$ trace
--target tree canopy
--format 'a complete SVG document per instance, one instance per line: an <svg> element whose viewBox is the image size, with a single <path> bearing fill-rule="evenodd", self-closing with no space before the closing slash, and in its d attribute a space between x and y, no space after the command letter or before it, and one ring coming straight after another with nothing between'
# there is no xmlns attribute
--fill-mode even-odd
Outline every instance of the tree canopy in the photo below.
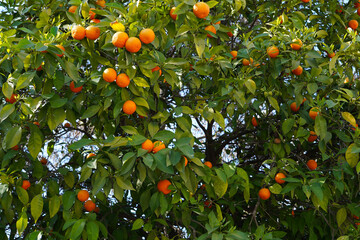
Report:
<svg viewBox="0 0 360 240"><path fill-rule="evenodd" d="M5 0L0 3L0 164L0 239L228 239L356 239L360 237L359 174L360 131L357 120L360 116L359 49L358 22L360 18L360 1L289 0L285 1L257 0L231 0L199 2L192 0L175 1L49 0Z"/></svg>

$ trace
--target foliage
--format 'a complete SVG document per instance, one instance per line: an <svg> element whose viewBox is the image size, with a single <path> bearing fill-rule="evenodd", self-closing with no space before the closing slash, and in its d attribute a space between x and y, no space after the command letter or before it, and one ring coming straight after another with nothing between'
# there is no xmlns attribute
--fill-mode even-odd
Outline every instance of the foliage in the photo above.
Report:
<svg viewBox="0 0 360 240"><path fill-rule="evenodd" d="M211 13L206 18L197 18L192 11L196 1L115 1L73 0L66 2L53 0L31 1L7 0L1 2L0 33L0 83L1 87L0 124L0 239L21 239L217 239L359 239L359 172L360 132L356 120L359 116L359 37L356 30L347 27L350 20L360 20L353 2L315 0L305 3L299 0L279 1L247 1L243 0L207 1ZM113 45L112 38L116 31L125 31L129 37L137 37L145 27L153 30L156 38L149 44L142 43L140 51L133 53ZM71 30L76 25L100 27L101 35L96 41L80 35L82 40L73 40ZM118 74L126 73L130 80L128 87L120 87L114 82L103 80L103 70L113 67ZM87 189L98 210L88 213L76 195L82 189ZM158 182L166 178L171 182L169 195L158 191ZM136 103L136 112L129 115L121 109L128 99ZM141 148L146 139L163 142L156 143L157 150L153 152ZM268 188L272 195L266 200L259 199L258 193L261 188ZM311 159L317 160L317 168L311 171L306 164ZM274 178L278 172L286 174L285 183ZM316 140L308 140L311 130L317 134ZM293 71L300 66L303 71L294 76ZM30 188L23 186L23 180L30 180ZM271 52L276 54L269 57L267 50L272 46ZM72 6L78 6L74 12L67 11ZM95 13L100 22L91 21ZM243 65L243 58L251 61ZM65 47L64 53L57 45ZM289 107L295 101L295 108Z"/></svg>

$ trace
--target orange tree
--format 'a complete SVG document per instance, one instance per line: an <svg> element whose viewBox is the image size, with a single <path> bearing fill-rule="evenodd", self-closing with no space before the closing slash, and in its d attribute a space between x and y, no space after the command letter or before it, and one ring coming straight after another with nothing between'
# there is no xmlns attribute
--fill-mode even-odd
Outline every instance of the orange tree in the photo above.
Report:
<svg viewBox="0 0 360 240"><path fill-rule="evenodd" d="M194 0L180 1L145 1L73 0L65 2L52 0L36 1L1 1L0 62L1 103L0 108L0 230L1 239L175 239L359 239L359 173L360 132L356 119L359 115L359 37L357 32L360 3L352 1L296 0L282 1L258 0L210 1L198 3Z"/></svg>

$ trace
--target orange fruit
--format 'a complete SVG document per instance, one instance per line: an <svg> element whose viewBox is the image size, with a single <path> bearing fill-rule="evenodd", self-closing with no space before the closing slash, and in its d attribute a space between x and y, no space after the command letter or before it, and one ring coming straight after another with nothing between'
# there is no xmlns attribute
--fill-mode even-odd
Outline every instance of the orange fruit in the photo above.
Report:
<svg viewBox="0 0 360 240"><path fill-rule="evenodd" d="M84 201L88 200L89 196L89 192L86 190L80 190L77 195L78 200L82 202L86 202Z"/></svg>
<svg viewBox="0 0 360 240"><path fill-rule="evenodd" d="M293 217L294 216L295 216L294 210L293 209L291 213Z"/></svg>
<svg viewBox="0 0 360 240"><path fill-rule="evenodd" d="M153 153L157 153L159 151L163 149L165 149L165 144L163 142L159 141L155 141L154 143L154 147L152 151Z"/></svg>
<svg viewBox="0 0 360 240"><path fill-rule="evenodd" d="M66 128L70 128L71 126L71 124L69 123L65 123L64 126Z"/></svg>
<svg viewBox="0 0 360 240"><path fill-rule="evenodd" d="M94 23L100 23L102 21L98 19L92 19L91 22Z"/></svg>
<svg viewBox="0 0 360 240"><path fill-rule="evenodd" d="M129 115L133 114L136 110L136 106L135 102L134 102L131 100L127 100L123 105L123 109L124 113L128 114Z"/></svg>
<svg viewBox="0 0 360 240"><path fill-rule="evenodd" d="M207 200L204 202L204 206L208 208L212 208L212 205L211 201Z"/></svg>
<svg viewBox="0 0 360 240"><path fill-rule="evenodd" d="M300 66L296 67L298 68L292 70L292 72L293 74L298 76L302 74L303 70L304 69Z"/></svg>
<svg viewBox="0 0 360 240"><path fill-rule="evenodd" d="M275 138L274 141L275 144L280 144L281 143L281 139L279 138Z"/></svg>
<svg viewBox="0 0 360 240"><path fill-rule="evenodd" d="M34 123L33 121L33 124L38 126L39 128L40 124L40 123L35 121Z"/></svg>
<svg viewBox="0 0 360 240"><path fill-rule="evenodd" d="M302 103L300 104L302 104L307 100L304 96Z"/></svg>
<svg viewBox="0 0 360 240"><path fill-rule="evenodd" d="M300 108L300 107L301 106L297 107L296 102L293 102L293 104L292 102L290 106L291 110L291 111L296 112L298 112Z"/></svg>
<svg viewBox="0 0 360 240"><path fill-rule="evenodd" d="M348 24L348 26L354 30L356 30L358 27L358 22L355 20L350 20Z"/></svg>
<svg viewBox="0 0 360 240"><path fill-rule="evenodd" d="M319 109L316 107L314 107L310 109L309 113L310 119L311 117L314 121L315 119L319 114Z"/></svg>
<svg viewBox="0 0 360 240"><path fill-rule="evenodd" d="M294 42L290 44L290 45L293 50L300 50L300 48L301 48L303 44L301 40L299 39L293 39L292 42Z"/></svg>
<svg viewBox="0 0 360 240"><path fill-rule="evenodd" d="M204 185L203 183L200 187L200 189L204 190L206 187L205 183Z"/></svg>
<svg viewBox="0 0 360 240"><path fill-rule="evenodd" d="M212 25L210 25L204 28L206 29L204 30L209 31L216 35L216 30L214 26ZM209 34L206 35L210 38L213 38L213 36Z"/></svg>
<svg viewBox="0 0 360 240"><path fill-rule="evenodd" d="M142 42L146 44L148 44L154 41L155 37L155 34L153 30L148 28L146 29L141 30L141 33L140 31L139 37L141 41Z"/></svg>
<svg viewBox="0 0 360 240"><path fill-rule="evenodd" d="M96 40L100 35L100 28L93 26L88 26L86 29L86 37L91 40Z"/></svg>
<svg viewBox="0 0 360 240"><path fill-rule="evenodd" d="M95 4L104 8L106 3L105 0L97 0L95 3Z"/></svg>
<svg viewBox="0 0 360 240"><path fill-rule="evenodd" d="M63 51L64 52L65 52L65 48L61 45L54 45ZM61 57L65 54L63 53L61 54L55 54L59 57Z"/></svg>
<svg viewBox="0 0 360 240"><path fill-rule="evenodd" d="M317 164L315 160L309 160L307 163L308 168L311 170L315 170L317 168Z"/></svg>
<svg viewBox="0 0 360 240"><path fill-rule="evenodd" d="M279 50L276 46L272 46L268 48L267 49L267 53L270 58L274 58L278 56L279 54Z"/></svg>
<svg viewBox="0 0 360 240"><path fill-rule="evenodd" d="M311 0L301 0L302 2L307 3Z"/></svg>
<svg viewBox="0 0 360 240"><path fill-rule="evenodd" d="M202 2L200 2L196 3L193 7L193 13L194 13L196 17L201 18L199 19L205 18L209 15L210 9L208 5L206 3Z"/></svg>
<svg viewBox="0 0 360 240"><path fill-rule="evenodd" d="M308 142L314 142L317 138L317 136L315 132L314 131L310 131L310 136L308 138Z"/></svg>
<svg viewBox="0 0 360 240"><path fill-rule="evenodd" d="M36 71L42 71L43 69L41 64L37 69L36 67Z"/></svg>
<svg viewBox="0 0 360 240"><path fill-rule="evenodd" d="M230 54L234 57L231 59L236 59L237 57L237 51L231 51Z"/></svg>
<svg viewBox="0 0 360 240"><path fill-rule="evenodd" d="M286 175L282 173L277 173L275 177L275 181L279 184L281 184L285 183L285 180L282 179L287 177L286 176Z"/></svg>
<svg viewBox="0 0 360 240"><path fill-rule="evenodd" d="M141 48L141 42L138 38L134 37L130 37L126 42L125 44L126 50L132 53L134 53L138 52Z"/></svg>
<svg viewBox="0 0 360 240"><path fill-rule="evenodd" d="M68 12L75 13L75 11L76 11L78 7L76 6L70 6L68 10Z"/></svg>
<svg viewBox="0 0 360 240"><path fill-rule="evenodd" d="M130 82L130 80L128 76L129 75L124 74L126 73L122 73L118 75L116 79L116 83L119 87L124 88L128 86Z"/></svg>
<svg viewBox="0 0 360 240"><path fill-rule="evenodd" d="M75 84L73 80L70 84L70 90L75 93L77 93L81 91L83 87L84 86L76 87L75 88Z"/></svg>
<svg viewBox="0 0 360 240"><path fill-rule="evenodd" d="M229 37L233 37L233 33L231 32L227 32L227 34Z"/></svg>
<svg viewBox="0 0 360 240"><path fill-rule="evenodd" d="M359 220L359 217L355 215L353 215L353 219Z"/></svg>
<svg viewBox="0 0 360 240"><path fill-rule="evenodd" d="M113 45L119 48L123 48L124 47L126 43L129 38L127 33L123 32L117 32L113 35L112 40Z"/></svg>
<svg viewBox="0 0 360 240"><path fill-rule="evenodd" d="M282 15L277 18L280 19L280 24L282 24L284 19L283 20L283 16Z"/></svg>
<svg viewBox="0 0 360 240"><path fill-rule="evenodd" d="M185 162L184 166L185 164L185 168L186 167L188 163L188 159L184 156L183 157Z"/></svg>
<svg viewBox="0 0 360 240"><path fill-rule="evenodd" d="M96 206L94 210L95 213L99 213L100 212L100 208Z"/></svg>
<svg viewBox="0 0 360 240"><path fill-rule="evenodd" d="M149 152L151 152L153 150L154 146L154 143L150 140L149 139L145 140L142 144L142 149L147 150Z"/></svg>
<svg viewBox="0 0 360 240"><path fill-rule="evenodd" d="M85 32L86 34L85 28L79 25L72 27L71 33L72 37L77 40L82 40L85 36Z"/></svg>
<svg viewBox="0 0 360 240"><path fill-rule="evenodd" d="M175 11L176 7L172 7L172 9L170 11L170 17L174 20L176 20L177 16L177 15L172 13Z"/></svg>
<svg viewBox="0 0 360 240"><path fill-rule="evenodd" d="M212 168L213 167L211 162L209 161L205 161L204 164L205 165L210 168Z"/></svg>
<svg viewBox="0 0 360 240"><path fill-rule="evenodd" d="M96 14L97 13L95 13L91 10L97 10L94 8L90 8L89 13L89 15L90 19L94 19Z"/></svg>
<svg viewBox="0 0 360 240"><path fill-rule="evenodd" d="M110 83L116 80L117 76L117 75L116 71L112 68L108 68L104 70L103 74L103 78L105 81Z"/></svg>
<svg viewBox="0 0 360 240"><path fill-rule="evenodd" d="M159 76L161 76L162 72L159 66L157 66L151 70L153 71L151 72L159 71Z"/></svg>
<svg viewBox="0 0 360 240"><path fill-rule="evenodd" d="M358 129L358 124L356 124L356 128L355 127L351 126L351 128L353 131L357 131L356 130L357 127Z"/></svg>
<svg viewBox="0 0 360 240"><path fill-rule="evenodd" d="M9 100L9 98L5 98L5 101L11 103L12 104L16 102L18 97L18 94L15 94L13 93L10 98Z"/></svg>
<svg viewBox="0 0 360 240"><path fill-rule="evenodd" d="M19 146L17 145L16 145L10 149L13 149L11 150L18 151L19 150Z"/></svg>
<svg viewBox="0 0 360 240"><path fill-rule="evenodd" d="M333 58L335 56L335 52L331 52L333 53L327 53L328 58Z"/></svg>
<svg viewBox="0 0 360 240"><path fill-rule="evenodd" d="M95 157L97 155L93 153L89 153L86 158L87 159L92 158L90 157Z"/></svg>
<svg viewBox="0 0 360 240"><path fill-rule="evenodd" d="M43 159L42 157L40 161L42 165L46 165L47 163L47 159L43 157Z"/></svg>
<svg viewBox="0 0 360 240"><path fill-rule="evenodd" d="M23 180L22 185L21 187L26 190L31 186L30 182L27 180Z"/></svg>
<svg viewBox="0 0 360 240"><path fill-rule="evenodd" d="M84 205L85 210L87 210L89 212L95 211L94 210L96 206L95 203L91 200L89 200L85 202Z"/></svg>
<svg viewBox="0 0 360 240"><path fill-rule="evenodd" d="M359 15L360 17L360 6L357 10L357 15Z"/></svg>
<svg viewBox="0 0 360 240"><path fill-rule="evenodd" d="M255 127L259 126L258 125L257 120L254 116L251 121L252 125Z"/></svg>
<svg viewBox="0 0 360 240"><path fill-rule="evenodd" d="M164 180L160 180L157 185L157 188L159 192L161 192L166 195L170 193L172 191L167 188L171 185L171 182L169 180L165 179Z"/></svg>
<svg viewBox="0 0 360 240"><path fill-rule="evenodd" d="M356 2L355 4L354 2L354 7L357 8L359 8L360 6L360 2Z"/></svg>
<svg viewBox="0 0 360 240"><path fill-rule="evenodd" d="M250 58L250 62L248 59L244 59L242 60L242 64L245 66L250 66L248 65L253 64L253 60L254 59Z"/></svg>
<svg viewBox="0 0 360 240"><path fill-rule="evenodd" d="M260 189L258 193L259 197L263 200L265 200L269 199L271 194L269 190L270 189L265 188L261 188L263 189Z"/></svg>

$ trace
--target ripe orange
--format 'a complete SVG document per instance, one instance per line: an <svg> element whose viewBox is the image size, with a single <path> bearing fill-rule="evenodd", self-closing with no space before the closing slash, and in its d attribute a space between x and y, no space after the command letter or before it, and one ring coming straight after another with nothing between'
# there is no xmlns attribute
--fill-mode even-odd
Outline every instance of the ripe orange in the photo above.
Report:
<svg viewBox="0 0 360 240"><path fill-rule="evenodd" d="M66 128L70 128L71 126L71 124L69 123L65 123L64 126Z"/></svg>
<svg viewBox="0 0 360 240"><path fill-rule="evenodd" d="M130 37L126 42L125 44L126 50L132 53L134 53L138 52L141 48L141 42L138 38L134 37Z"/></svg>
<svg viewBox="0 0 360 240"><path fill-rule="evenodd" d="M73 80L70 84L70 90L75 93L77 93L81 91L83 87L84 86L76 87L75 88L75 84Z"/></svg>
<svg viewBox="0 0 360 240"><path fill-rule="evenodd" d="M245 66L250 66L248 65L253 64L253 60L254 59L250 58L250 62L248 59L244 59L242 60L242 64Z"/></svg>
<svg viewBox="0 0 360 240"><path fill-rule="evenodd" d="M303 70L304 69L300 66L296 67L298 68L292 70L292 72L293 74L298 76L302 74Z"/></svg>
<svg viewBox="0 0 360 240"><path fill-rule="evenodd" d="M165 179L164 180L160 180L157 185L157 188L159 192L161 192L166 195L170 193L172 191L167 188L171 185L171 182L169 180Z"/></svg>
<svg viewBox="0 0 360 240"><path fill-rule="evenodd" d="M311 0L301 0L302 2L307 3Z"/></svg>
<svg viewBox="0 0 360 240"><path fill-rule="evenodd" d="M175 11L176 7L172 7L172 9L170 11L170 17L174 20L176 20L177 16L177 15L172 13Z"/></svg>
<svg viewBox="0 0 360 240"><path fill-rule="evenodd" d="M315 119L319 114L319 109L316 107L314 107L310 109L309 113L310 119L311 117L314 121Z"/></svg>
<svg viewBox="0 0 360 240"><path fill-rule="evenodd" d="M112 40L113 45L119 48L123 48L124 47L126 43L129 38L127 33L123 32L117 32L113 35Z"/></svg>
<svg viewBox="0 0 360 240"><path fill-rule="evenodd" d="M209 14L210 10L209 6L205 3L203 2L200 2L196 3L193 7L193 12L195 15L197 17L203 19L201 18L206 18Z"/></svg>
<svg viewBox="0 0 360 240"><path fill-rule="evenodd" d="M77 40L82 40L85 36L85 32L86 34L85 28L79 25L72 27L71 33L72 37Z"/></svg>
<svg viewBox="0 0 360 240"><path fill-rule="evenodd" d="M317 138L317 136L315 132L314 131L310 131L310 136L308 138L308 142L314 142Z"/></svg>
<svg viewBox="0 0 360 240"><path fill-rule="evenodd" d="M165 149L165 144L163 142L159 141L155 141L154 143L154 147L152 151L153 153L157 153L159 151L163 149Z"/></svg>
<svg viewBox="0 0 360 240"><path fill-rule="evenodd" d="M209 161L205 161L204 164L205 165L210 168L214 167L213 166L211 162Z"/></svg>
<svg viewBox="0 0 360 240"><path fill-rule="evenodd" d="M43 159L42 157L40 161L42 165L46 165L47 163L47 159L43 157Z"/></svg>
<svg viewBox="0 0 360 240"><path fill-rule="evenodd" d="M301 106L297 107L296 102L293 102L293 104L292 102L290 106L291 110L291 111L296 112L298 112L300 108L300 107Z"/></svg>
<svg viewBox="0 0 360 240"><path fill-rule="evenodd" d="M33 123L33 124L38 126L39 128L40 124L40 123L36 121L34 122Z"/></svg>
<svg viewBox="0 0 360 240"><path fill-rule="evenodd" d="M103 74L103 78L105 81L110 83L116 80L117 76L117 75L116 71L112 68L108 68L104 70Z"/></svg>
<svg viewBox="0 0 360 240"><path fill-rule="evenodd" d="M75 13L75 11L76 11L78 7L76 6L70 6L68 10L68 12Z"/></svg>
<svg viewBox="0 0 360 240"><path fill-rule="evenodd" d="M200 189L204 190L206 187L205 183L204 185L203 183L200 187Z"/></svg>
<svg viewBox="0 0 360 240"><path fill-rule="evenodd" d="M278 56L279 54L279 50L276 46L272 46L267 49L267 53L270 58L274 58Z"/></svg>
<svg viewBox="0 0 360 240"><path fill-rule="evenodd" d="M353 215L353 219L359 220L359 217L355 215Z"/></svg>
<svg viewBox="0 0 360 240"><path fill-rule="evenodd" d="M95 4L100 6L104 8L106 3L105 0L97 0L95 3Z"/></svg>
<svg viewBox="0 0 360 240"><path fill-rule="evenodd" d="M293 50L300 50L300 48L301 48L303 44L301 40L299 39L293 39L292 42L294 42L290 44L290 45Z"/></svg>
<svg viewBox="0 0 360 240"><path fill-rule="evenodd" d="M142 144L142 149L147 150L149 152L151 152L153 150L154 146L154 143L150 140L149 139L145 140Z"/></svg>
<svg viewBox="0 0 360 240"><path fill-rule="evenodd" d="M307 163L308 168L311 170L315 170L317 167L317 162L314 160L309 160Z"/></svg>
<svg viewBox="0 0 360 240"><path fill-rule="evenodd" d="M21 187L26 190L31 186L30 182L27 180L23 180L22 185Z"/></svg>
<svg viewBox="0 0 360 240"><path fill-rule="evenodd" d="M99 213L100 212L100 208L96 206L94 210L95 213Z"/></svg>
<svg viewBox="0 0 360 240"><path fill-rule="evenodd" d="M5 98L5 101L11 103L12 104L16 102L18 97L18 94L15 94L13 93L10 98L9 100L9 98Z"/></svg>
<svg viewBox="0 0 360 240"><path fill-rule="evenodd" d="M251 121L251 122L254 127L257 127L258 125L257 121L255 117L253 117Z"/></svg>
<svg viewBox="0 0 360 240"><path fill-rule="evenodd" d="M90 157L95 157L97 155L93 153L89 153L86 158L87 159L92 158Z"/></svg>
<svg viewBox="0 0 360 240"><path fill-rule="evenodd" d="M162 72L159 66L157 66L151 70L153 71L151 72L159 71L159 76L161 76Z"/></svg>
<svg viewBox="0 0 360 240"><path fill-rule="evenodd" d="M136 110L136 106L135 102L134 102L131 100L127 100L123 105L123 109L124 113L128 114L129 115L133 114Z"/></svg>
<svg viewBox="0 0 360 240"><path fill-rule="evenodd" d="M90 19L94 19L96 14L97 13L95 13L91 10L97 10L94 8L90 8L89 13L89 15Z"/></svg>
<svg viewBox="0 0 360 240"><path fill-rule="evenodd" d="M360 8L360 2L355 2L354 4L354 8Z"/></svg>
<svg viewBox="0 0 360 240"><path fill-rule="evenodd" d="M88 26L86 29L86 37L91 40L96 40L100 35L100 28L93 26Z"/></svg>
<svg viewBox="0 0 360 240"><path fill-rule="evenodd" d="M331 52L333 53L327 53L328 58L333 58L335 56L335 52Z"/></svg>
<svg viewBox="0 0 360 240"><path fill-rule="evenodd" d="M61 45L54 45L59 48L64 52L65 52L65 48ZM55 54L59 57L61 57L65 54L63 53L61 54Z"/></svg>
<svg viewBox="0 0 360 240"><path fill-rule="evenodd" d="M216 35L216 30L214 26L212 25L210 25L204 28L206 29L204 30L209 31ZM213 36L209 34L206 35L210 38L213 38Z"/></svg>
<svg viewBox="0 0 360 240"><path fill-rule="evenodd" d="M360 17L360 6L357 10L357 15L359 15Z"/></svg>
<svg viewBox="0 0 360 240"><path fill-rule="evenodd" d="M87 210L89 212L95 211L94 210L96 206L95 203L91 200L89 200L85 202L84 205L85 210Z"/></svg>
<svg viewBox="0 0 360 240"><path fill-rule="evenodd" d="M94 23L100 23L102 21L98 19L92 19L91 22Z"/></svg>
<svg viewBox="0 0 360 240"><path fill-rule="evenodd" d="M231 32L227 32L227 34L230 38L233 37L233 33Z"/></svg>
<svg viewBox="0 0 360 240"><path fill-rule="evenodd" d="M144 43L147 44L148 44L154 41L155 37L155 34L153 30L148 28L146 29L141 30L140 34L139 35L140 40Z"/></svg>
<svg viewBox="0 0 360 240"><path fill-rule="evenodd" d="M130 82L130 80L128 76L129 75L124 74L126 73L122 73L118 75L116 79L116 83L119 87L124 88L128 86Z"/></svg>
<svg viewBox="0 0 360 240"><path fill-rule="evenodd" d="M350 20L348 24L348 26L354 30L356 30L358 27L358 22L355 20Z"/></svg>
<svg viewBox="0 0 360 240"><path fill-rule="evenodd" d="M207 200L204 202L204 206L208 208L212 208L212 203L208 200Z"/></svg>
<svg viewBox="0 0 360 240"><path fill-rule="evenodd" d="M280 144L281 143L281 139L279 138L275 138L274 141L275 144Z"/></svg>
<svg viewBox="0 0 360 240"><path fill-rule="evenodd" d="M84 201L88 200L89 196L89 192L86 190L80 190L77 195L78 200L82 202L86 202Z"/></svg>
<svg viewBox="0 0 360 240"><path fill-rule="evenodd" d="M188 159L184 156L183 157L185 161L185 165L184 163L185 167L186 167L188 163Z"/></svg>
<svg viewBox="0 0 360 240"><path fill-rule="evenodd" d="M275 177L275 181L279 184L281 184L285 183L285 180L282 179L287 177L286 176L286 175L282 173L277 173Z"/></svg>
<svg viewBox="0 0 360 240"><path fill-rule="evenodd" d="M294 216L295 216L294 210L293 209L291 213L293 217Z"/></svg>
<svg viewBox="0 0 360 240"><path fill-rule="evenodd" d="M231 59L236 59L237 57L237 51L231 51L230 54L234 57Z"/></svg>
<svg viewBox="0 0 360 240"><path fill-rule="evenodd" d="M263 200L265 200L269 199L271 194L269 190L270 189L265 188L261 188L263 189L260 189L258 193L259 197Z"/></svg>
<svg viewBox="0 0 360 240"><path fill-rule="evenodd" d="M17 145L16 145L10 149L13 149L11 150L18 151L19 150L19 146Z"/></svg>

